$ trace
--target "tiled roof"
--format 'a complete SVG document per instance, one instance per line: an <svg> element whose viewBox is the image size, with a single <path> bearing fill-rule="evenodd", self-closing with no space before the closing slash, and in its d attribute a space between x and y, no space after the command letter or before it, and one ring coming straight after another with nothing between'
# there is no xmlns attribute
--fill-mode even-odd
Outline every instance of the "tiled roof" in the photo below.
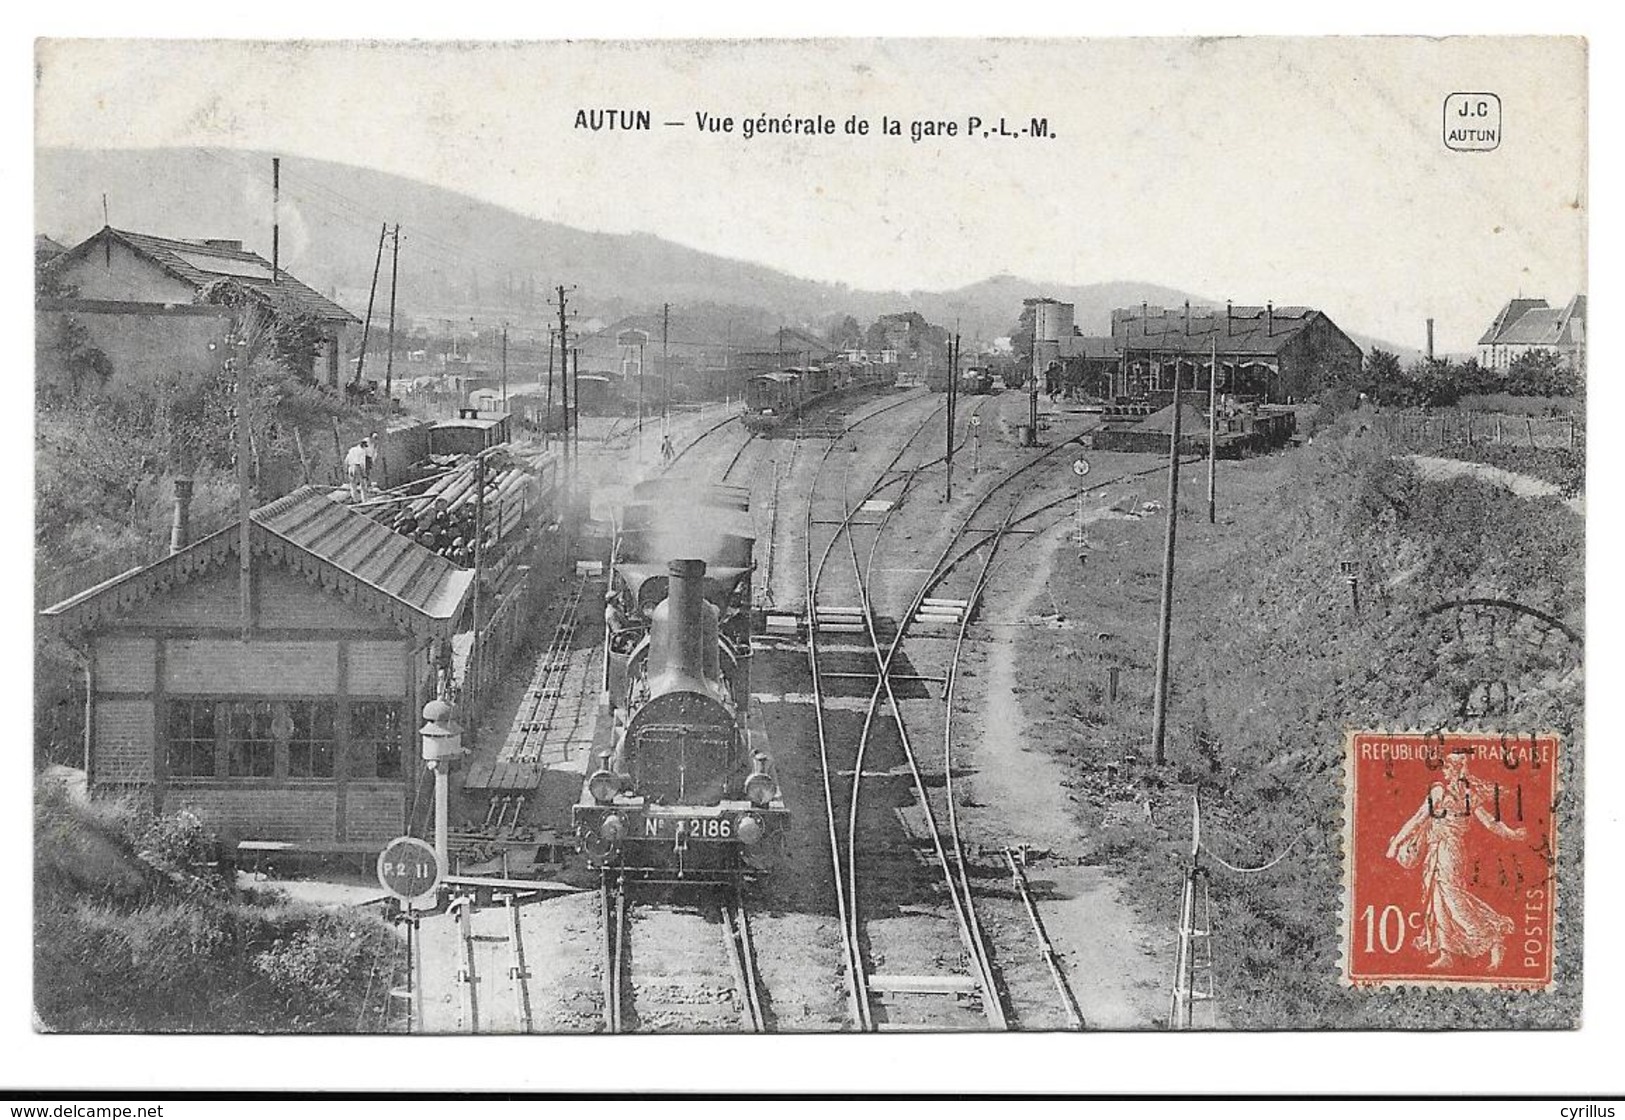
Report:
<svg viewBox="0 0 1625 1120"><path fill-rule="evenodd" d="M360 323L358 317L295 278L285 269L278 268L275 283L271 279L271 263L255 253L226 245L172 239L108 228L90 238L112 236L177 277L199 289L221 278L231 278L263 298L277 311L287 314L309 314L328 322Z"/></svg>
<svg viewBox="0 0 1625 1120"><path fill-rule="evenodd" d="M1155 308L1113 311L1113 338L1120 349L1204 354L1215 348L1222 355L1276 354L1323 313L1311 308L1296 306L1276 306L1272 312L1263 306L1234 306L1227 315L1223 309L1210 308L1192 309L1188 318L1182 309Z"/></svg>
<svg viewBox="0 0 1625 1120"><path fill-rule="evenodd" d="M1498 342L1500 334L1515 323L1525 314L1531 310L1548 307L1544 299L1515 298L1502 308L1489 328L1479 341L1479 345L1491 345Z"/></svg>
<svg viewBox="0 0 1625 1120"><path fill-rule="evenodd" d="M1509 302L1479 342L1483 345L1568 346L1583 343L1586 314L1586 296L1577 294L1564 308L1555 308L1538 299L1515 299Z"/></svg>
<svg viewBox="0 0 1625 1120"><path fill-rule="evenodd" d="M406 631L426 636L448 636L455 625L475 575L356 511L327 497L319 487L306 486L251 512L251 538L254 554L264 555L363 608L390 618ZM136 604L225 563L237 550L239 528L235 523L149 565L132 570L43 610L46 621L69 628L88 628L103 620L117 617Z"/></svg>
<svg viewBox="0 0 1625 1120"><path fill-rule="evenodd" d="M252 512L253 520L278 536L432 619L454 619L474 575L459 566L353 509L328 498L321 488L306 486Z"/></svg>

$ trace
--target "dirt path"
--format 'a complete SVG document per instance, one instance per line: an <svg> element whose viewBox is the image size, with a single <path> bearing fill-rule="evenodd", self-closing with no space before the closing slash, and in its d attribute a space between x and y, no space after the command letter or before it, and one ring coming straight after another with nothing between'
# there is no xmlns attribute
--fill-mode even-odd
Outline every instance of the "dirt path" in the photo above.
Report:
<svg viewBox="0 0 1625 1120"><path fill-rule="evenodd" d="M1082 828L1066 770L1042 744L1032 742L1017 689L1021 650L1019 621L1032 612L1050 577L1070 523L1033 542L1020 562L1008 561L1004 572L1021 580L1002 597L990 599L987 621L998 636L988 644L978 735L965 741L974 743L972 795L974 829L983 842L1001 845L1026 844L1055 853L1056 859L1035 861L1028 873L1043 919L1091 1029L1145 1029L1165 1013L1169 931L1150 930L1128 904L1111 869L1075 863Z"/></svg>
<svg viewBox="0 0 1625 1120"><path fill-rule="evenodd" d="M1424 480L1435 481L1466 476L1472 476L1525 498L1561 497L1561 489L1556 484L1531 476L1481 463L1449 458L1412 454L1409 458L1416 463ZM1564 505L1583 517L1585 513L1585 496L1580 494L1563 500Z"/></svg>

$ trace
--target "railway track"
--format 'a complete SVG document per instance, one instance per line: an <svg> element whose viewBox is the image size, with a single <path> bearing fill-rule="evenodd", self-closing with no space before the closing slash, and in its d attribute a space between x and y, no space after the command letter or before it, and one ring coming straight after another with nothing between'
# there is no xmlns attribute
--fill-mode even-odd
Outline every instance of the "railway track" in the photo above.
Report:
<svg viewBox="0 0 1625 1120"><path fill-rule="evenodd" d="M457 999L456 1029L467 1034L510 1034L534 1032L535 1028L521 901L515 893L498 895L494 906L480 907L471 895L454 899L451 906L458 933L457 964L454 980Z"/></svg>
<svg viewBox="0 0 1625 1120"><path fill-rule="evenodd" d="M1031 473L1067 447L1064 442L1035 455L993 485L978 499L950 536L917 589L889 644L882 641L873 594L873 566L893 514L922 470L941 459L924 462L898 476L880 478L855 506L843 481L844 517L822 558L814 566L809 523L809 649L827 802L831 809L831 844L843 930L852 1018L860 1030L907 1027L907 996L951 994L978 1005L988 1027L1003 1029L1010 1027L990 946L979 916L959 824L954 784L954 686L971 616L990 576L994 554L1017 520L1022 501L1040 476ZM860 841L860 804L871 744L882 702L890 714L939 879L939 890L946 895L965 964L963 973L881 977L868 968L859 852L871 866L876 858ZM852 764L843 861L834 826L833 797L817 636L817 587L831 548L844 532L860 600L859 615L875 661L875 680ZM915 618L941 621L958 612L958 625L942 680L945 685L940 774L928 774L911 740L909 725L893 685L893 665ZM981 567L971 577L971 588L962 600L931 596L975 549L953 552L996 497L1006 504L996 526L984 536ZM879 491L900 480L898 498L886 508L870 544L867 562L859 560L852 516ZM1070 1025L1083 1023L1039 923L1026 896L1045 961L1055 971ZM923 1027L952 1026L953 1019L937 1009L917 1023ZM891 997L883 1024L875 1015L875 990ZM916 431L888 466L889 471L918 435Z"/></svg>
<svg viewBox="0 0 1625 1120"><path fill-rule="evenodd" d="M601 884L603 1005L603 1029L609 1033L649 1032L670 1033L761 1033L768 1029L765 994L757 969L748 911L739 887L681 888L681 895L658 906L634 911L625 877L605 875ZM695 947L708 941L715 947L709 961L698 961ZM633 926L646 926L633 938Z"/></svg>
<svg viewBox="0 0 1625 1120"><path fill-rule="evenodd" d="M856 504L849 495L850 462L843 480L841 505L844 512L820 557L814 562L813 503L809 503L807 535L808 649L832 854L845 953L850 1006L854 1022L860 1030L875 1030L873 978L865 956L865 930L859 892L859 801L867 744L874 725L875 704L872 698L857 745L851 772L844 861L835 805L836 774L831 764L830 732L825 710L824 672L820 663L819 638L822 624L818 593L830 556L842 537L846 538L859 600L859 615L879 664L874 697L890 688L889 659L881 650L869 580L877 540L921 472L942 459L927 459L897 474L893 470L940 412L940 408L930 413L903 443ZM897 495L886 504L867 567L859 563L853 530L855 517L883 491L899 483ZM923 992L933 983L945 991L961 992L962 986L939 977L890 977L885 981L895 989ZM947 871L946 855L939 844L937 853L962 930L972 930ZM897 725L919 790L923 787L899 712ZM978 965L973 984L980 993L991 988L986 971ZM817 467L813 488L815 496L829 458L828 451ZM964 942L973 960L977 957L973 936ZM939 833L933 820L928 828L934 837Z"/></svg>

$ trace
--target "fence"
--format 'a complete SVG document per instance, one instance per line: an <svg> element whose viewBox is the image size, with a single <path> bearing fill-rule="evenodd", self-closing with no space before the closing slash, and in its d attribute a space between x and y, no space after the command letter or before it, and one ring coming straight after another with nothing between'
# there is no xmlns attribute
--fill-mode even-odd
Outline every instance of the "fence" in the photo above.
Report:
<svg viewBox="0 0 1625 1120"><path fill-rule="evenodd" d="M1401 444L1420 450L1489 444L1554 449L1572 449L1578 446L1577 422L1571 417L1533 417L1525 415L1465 411L1430 414L1405 412L1375 415L1370 422L1375 430Z"/></svg>

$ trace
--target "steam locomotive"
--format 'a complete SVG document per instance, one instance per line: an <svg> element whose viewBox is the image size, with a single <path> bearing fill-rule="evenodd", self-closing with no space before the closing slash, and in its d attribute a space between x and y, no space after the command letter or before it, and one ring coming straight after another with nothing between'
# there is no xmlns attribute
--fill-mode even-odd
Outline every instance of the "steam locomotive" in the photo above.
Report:
<svg viewBox="0 0 1625 1120"><path fill-rule="evenodd" d="M605 614L604 695L594 759L573 814L578 841L593 867L616 867L641 877L726 882L769 867L779 855L789 818L762 732L749 721L752 552L755 534L748 512L748 490L659 479L638 484L614 531Z"/></svg>

